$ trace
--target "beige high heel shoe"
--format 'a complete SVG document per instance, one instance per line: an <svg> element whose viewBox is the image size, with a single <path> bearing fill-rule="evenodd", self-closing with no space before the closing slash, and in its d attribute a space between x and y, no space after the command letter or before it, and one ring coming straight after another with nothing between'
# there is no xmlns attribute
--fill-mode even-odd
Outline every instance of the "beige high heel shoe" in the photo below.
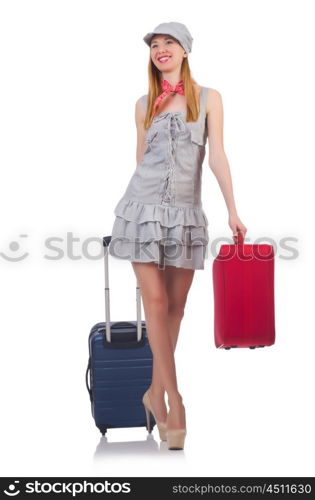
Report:
<svg viewBox="0 0 315 500"><path fill-rule="evenodd" d="M185 439L187 433L186 429L176 429L172 430L168 430L167 429L166 434L168 449L171 450L182 450L184 449L184 445Z"/></svg>
<svg viewBox="0 0 315 500"><path fill-rule="evenodd" d="M185 428L177 429L167 429L166 432L166 436L168 448L170 450L183 450L184 448L184 444L187 432L186 427Z"/></svg>
<svg viewBox="0 0 315 500"><path fill-rule="evenodd" d="M144 393L142 400L145 409L147 422L147 428L149 433L151 433L152 429L151 430L150 413L151 412L154 418L159 431L159 436L162 441L166 441L166 422L162 422L157 420L152 409L151 404L149 397L148 390Z"/></svg>

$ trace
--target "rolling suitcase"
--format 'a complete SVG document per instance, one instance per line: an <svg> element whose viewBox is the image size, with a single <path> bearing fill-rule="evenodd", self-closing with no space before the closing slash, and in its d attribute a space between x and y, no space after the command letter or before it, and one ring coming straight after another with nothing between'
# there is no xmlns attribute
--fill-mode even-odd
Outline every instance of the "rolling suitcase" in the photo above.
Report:
<svg viewBox="0 0 315 500"><path fill-rule="evenodd" d="M149 344L145 325L145 321L141 321L141 299L140 288L137 281L136 291L137 311L137 321L110 322L110 309L108 267L108 247L112 236L103 237L105 276L105 322L95 324L91 329L88 340L89 356L86 372L86 385L90 398L92 415L99 430L104 436L108 428L135 427L147 426L145 410L142 401L142 396L151 384L153 363L152 354ZM151 432L155 424L154 418L151 413Z"/></svg>
<svg viewBox="0 0 315 500"><path fill-rule="evenodd" d="M274 285L274 250L272 245L266 244L244 244L244 238L243 233L239 231L236 237L235 244L230 245L226 244L221 245L219 252L213 262L214 319L214 335L216 348L248 347L252 349L272 345L275 341Z"/></svg>

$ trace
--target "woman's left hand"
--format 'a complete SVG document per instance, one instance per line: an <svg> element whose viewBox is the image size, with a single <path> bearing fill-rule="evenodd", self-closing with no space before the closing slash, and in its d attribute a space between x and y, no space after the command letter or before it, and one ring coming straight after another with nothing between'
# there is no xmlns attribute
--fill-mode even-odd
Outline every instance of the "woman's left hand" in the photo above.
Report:
<svg viewBox="0 0 315 500"><path fill-rule="evenodd" d="M228 223L233 232L233 237L236 236L238 231L242 231L244 239L247 231L247 229L240 219L237 214L233 213L235 214L229 214L229 216Z"/></svg>

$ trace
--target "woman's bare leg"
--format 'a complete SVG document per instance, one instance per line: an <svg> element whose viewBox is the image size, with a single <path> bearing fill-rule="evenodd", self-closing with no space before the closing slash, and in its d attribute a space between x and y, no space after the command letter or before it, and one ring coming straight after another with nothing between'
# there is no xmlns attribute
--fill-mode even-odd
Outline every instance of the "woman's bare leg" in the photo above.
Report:
<svg viewBox="0 0 315 500"><path fill-rule="evenodd" d="M174 266L165 266L165 280L168 297L168 315L171 335L175 352L181 322L183 317L188 294L193 280L195 270L181 268L177 268Z"/></svg>
<svg viewBox="0 0 315 500"><path fill-rule="evenodd" d="M174 354L180 329L180 325L183 317L188 293L192 283L194 275L194 270L182 268L178 268L174 266L165 266L165 282L168 298L168 324ZM186 425L182 402L178 404L170 405L170 411L167 417L167 422L168 428L182 428ZM157 367L154 373L151 386L159 401L164 401L164 396L165 390L160 372Z"/></svg>
<svg viewBox="0 0 315 500"><path fill-rule="evenodd" d="M176 371L173 348L168 326L168 297L165 285L164 273L165 269L161 270L154 262L143 263L137 262L131 262L140 286L145 315L146 324L150 346L153 356L153 364L152 383L155 388L156 386L154 378L158 372L161 379L162 383L168 395L169 403L175 406L180 404L181 397L178 391L176 375ZM165 421L167 413L163 394L163 400L150 390L150 398L154 412L158 420Z"/></svg>
<svg viewBox="0 0 315 500"><path fill-rule="evenodd" d="M132 262L133 266L140 285L146 317L146 322L150 344L153 354L153 363L152 382L150 388L150 397L155 414L158 420L166 421L167 411L164 397L165 389L168 394L168 402L173 409L168 416L168 428L180 428L185 426L185 417L183 411L182 399L177 389L177 385L174 354L187 297L194 275L194 270L179 268L172 266L166 266L163 271L159 270L155 264L148 269L148 263L143 264ZM159 318L164 324L164 331L168 333L169 338L168 343L173 355L173 359L171 362L174 380L175 380L175 392L173 397L169 394L164 382L163 374L160 368L161 364L155 354L154 349L151 344L151 337L149 331L148 317L154 306L151 300L151 306L146 307L145 303L150 303L150 291L154 287L156 291L160 287L165 291L161 293L166 303L167 310L163 312L163 318ZM143 281L149 285L149 291L147 294L144 287ZM160 328L157 322L154 330L159 331ZM152 275L157 274L155 281L152 281ZM150 319L154 322L154 315ZM150 272L153 266L153 273ZM158 316L158 309L156 313Z"/></svg>
<svg viewBox="0 0 315 500"><path fill-rule="evenodd" d="M175 352L177 342L180 329L181 322L184 315L184 311L187 299L187 296L193 280L195 270L180 268L173 266L165 266L165 282L168 298L168 325L174 352ZM157 369L154 374L153 381L151 385L152 389L156 394L161 394L164 399L165 388L163 386L162 380L159 372Z"/></svg>

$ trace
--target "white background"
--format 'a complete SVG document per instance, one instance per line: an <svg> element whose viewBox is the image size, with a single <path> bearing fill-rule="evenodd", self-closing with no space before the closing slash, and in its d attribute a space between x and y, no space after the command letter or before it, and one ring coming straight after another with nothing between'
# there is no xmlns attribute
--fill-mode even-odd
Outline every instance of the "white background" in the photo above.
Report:
<svg viewBox="0 0 315 500"><path fill-rule="evenodd" d="M15 476L125 476L301 476L314 475L314 363L315 349L314 312L314 211L312 199L314 188L314 78L313 67L314 27L310 1L159 1L157 5L148 2L43 0L39 1L2 1L0 9L1 236L0 240L1 304L1 474ZM224 143L232 174L235 199L239 216L247 227L248 244L261 237L271 238L276 250L275 273L276 343L263 349L215 349L213 323L212 261L218 249L209 248L205 269L197 271L189 294L176 353L179 386L186 408L188 434L184 452L169 452L159 441L156 427L148 440L145 428L108 430L106 443L93 422L85 381L89 331L94 324L104 320L104 281L101 237L111 233L114 206L123 193L136 164L136 131L134 116L135 101L148 91L147 68L150 51L141 38L159 23L169 21L185 22L195 39L189 58L192 74L200 85L217 89L222 95L224 110ZM135 320L135 278L130 262L110 258L111 320ZM203 169L203 206L209 220L209 240L231 236L224 199L205 158ZM56 238L60 254L47 247L47 238ZM284 238L293 238L285 250L282 243ZM76 239L71 245L66 235Z"/></svg>

